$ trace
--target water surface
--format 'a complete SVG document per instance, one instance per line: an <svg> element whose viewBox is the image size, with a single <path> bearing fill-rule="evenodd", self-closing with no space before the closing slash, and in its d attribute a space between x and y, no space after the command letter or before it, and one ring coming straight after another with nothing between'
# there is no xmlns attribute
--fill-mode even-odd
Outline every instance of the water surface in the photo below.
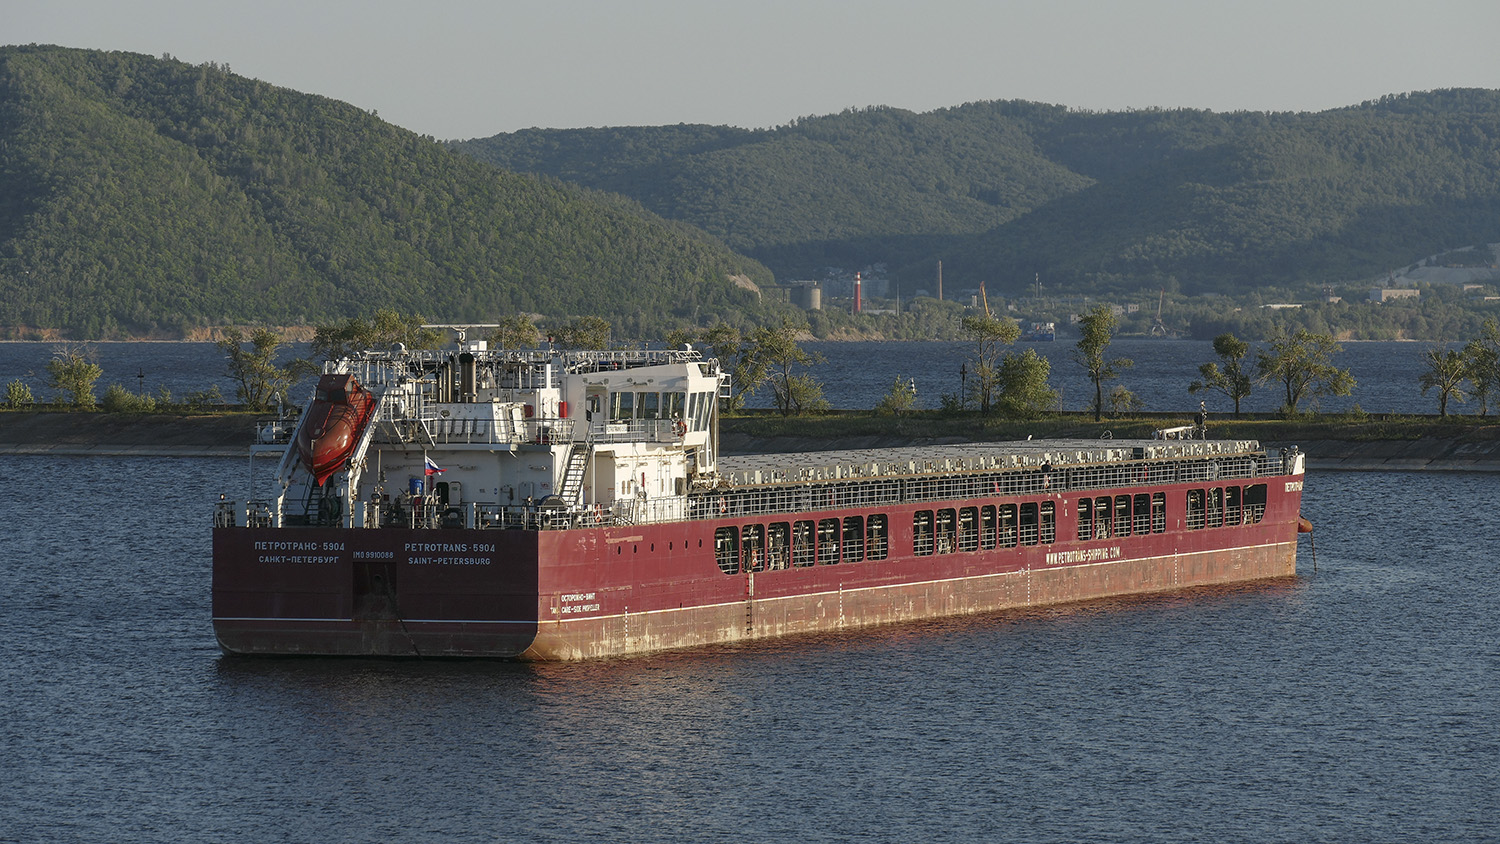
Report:
<svg viewBox="0 0 1500 844"><path fill-rule="evenodd" d="M1492 539L1500 530L1500 477L1476 474L1313 474L1303 510L1317 523L1317 573L1305 545L1297 579L577 664L229 659L218 654L209 622L209 535L212 499L244 483L244 460L0 457L0 527L0 632L12 655L0 665L0 751L10 774L0 809L0 841L719 841L1482 841L1500 836L1500 646Z"/></svg>

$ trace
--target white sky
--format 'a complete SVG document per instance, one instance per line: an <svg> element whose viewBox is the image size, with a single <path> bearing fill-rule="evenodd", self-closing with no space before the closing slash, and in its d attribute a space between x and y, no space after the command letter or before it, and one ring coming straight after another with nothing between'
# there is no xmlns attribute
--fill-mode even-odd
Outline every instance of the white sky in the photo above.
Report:
<svg viewBox="0 0 1500 844"><path fill-rule="evenodd" d="M190 63L223 62L239 74L353 103L405 128L444 139L481 137L524 128L705 123L764 128L853 106L886 105L922 111L979 100L1024 99L1102 111L1157 106L1227 110L1312 111L1351 105L1386 94L1454 87L1500 88L1500 0L866 0L362 0L0 0L0 44L36 43L170 55Z"/></svg>

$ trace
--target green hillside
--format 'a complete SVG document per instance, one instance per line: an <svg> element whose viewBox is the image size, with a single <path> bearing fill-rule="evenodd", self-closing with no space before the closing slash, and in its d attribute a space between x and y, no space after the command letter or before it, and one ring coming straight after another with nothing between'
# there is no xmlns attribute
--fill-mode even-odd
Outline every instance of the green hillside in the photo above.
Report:
<svg viewBox="0 0 1500 844"><path fill-rule="evenodd" d="M927 280L937 259L954 288L987 282L991 291L1018 292L1039 273L1053 290L1093 294L1164 286L1190 292L1236 292L1269 285L1324 284L1373 277L1426 255L1500 239L1500 91L1448 90L1407 95L1320 113L1215 113L1188 109L1095 113L1027 102L982 102L921 114L881 107L801 120L765 132L682 126L616 130L532 130L453 144L458 150L507 168L542 173L629 195L657 213L700 226L784 276L814 275L825 265L856 267L885 261L908 279Z"/></svg>
<svg viewBox="0 0 1500 844"><path fill-rule="evenodd" d="M391 307L444 321L488 321L519 310L553 316L598 315L615 322L618 336L654 336L720 312L754 317L764 306L749 286L771 282L770 272L695 229L654 215L630 200L553 180L500 172L349 105L236 76L227 68L131 54L32 46L0 48L0 336L23 334L28 327L62 328L84 337L148 334L174 335L215 324L253 322L280 324L325 321Z"/></svg>

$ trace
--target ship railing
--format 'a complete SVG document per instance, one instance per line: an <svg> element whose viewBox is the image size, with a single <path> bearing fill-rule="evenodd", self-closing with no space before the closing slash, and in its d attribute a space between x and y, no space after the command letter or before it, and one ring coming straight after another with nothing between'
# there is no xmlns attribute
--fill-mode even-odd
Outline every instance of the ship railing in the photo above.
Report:
<svg viewBox="0 0 1500 844"><path fill-rule="evenodd" d="M668 364L701 361L703 356L697 351L690 349L666 349L658 350L639 349L635 350L583 351L559 353L569 372L597 372Z"/></svg>
<svg viewBox="0 0 1500 844"><path fill-rule="evenodd" d="M402 431L408 423L418 423L435 444L510 444L529 443L546 445L572 441L576 425L575 420L553 417L537 417L517 422L503 416L484 418L443 416L440 410L427 402L398 401L382 402L380 420Z"/></svg>
<svg viewBox="0 0 1500 844"><path fill-rule="evenodd" d="M703 361L702 353L691 349L643 349L602 351L533 349L529 350L493 349L473 353L480 364L505 364L511 367L535 368L557 363L570 372L596 372ZM369 384L390 384L399 378L410 377L431 371L449 361L456 352L452 349L441 350L365 351L353 357L324 362L324 373L353 373L361 382Z"/></svg>
<svg viewBox="0 0 1500 844"><path fill-rule="evenodd" d="M691 493L688 499L687 520L706 520L804 512L814 510L855 508L957 500L974 500L1057 493L1255 479L1284 474L1280 456L1230 458L1156 462L1140 462L1000 472L984 472L875 479L857 478L833 482L773 483L756 487L727 487Z"/></svg>
<svg viewBox="0 0 1500 844"><path fill-rule="evenodd" d="M213 521L214 527L237 527L240 523L240 516L243 512L245 526L253 528L271 527L273 524L272 509L268 502L260 500L250 500L246 502L244 512L239 509L236 502L222 498L215 503Z"/></svg>
<svg viewBox="0 0 1500 844"><path fill-rule="evenodd" d="M255 444L273 444L284 445L290 443L294 435L299 419L277 419L270 421L262 422L257 425Z"/></svg>
<svg viewBox="0 0 1500 844"><path fill-rule="evenodd" d="M273 507L271 502L263 500L248 500L246 504L246 525L255 528L263 528L272 527L274 523Z"/></svg>
<svg viewBox="0 0 1500 844"><path fill-rule="evenodd" d="M544 530L561 530L573 528L609 526L620 523L611 509L596 507L584 509L570 509L550 506L475 504L472 510L472 525L479 529Z"/></svg>
<svg viewBox="0 0 1500 844"><path fill-rule="evenodd" d="M508 419L444 418L439 417L424 423L435 443L450 444L459 443L504 444L528 443L546 445L572 441L575 421L563 418L534 418L517 424Z"/></svg>
<svg viewBox="0 0 1500 844"><path fill-rule="evenodd" d="M589 437L596 442L610 443L639 442L672 443L681 439L673 419L637 419L590 423L588 430Z"/></svg>

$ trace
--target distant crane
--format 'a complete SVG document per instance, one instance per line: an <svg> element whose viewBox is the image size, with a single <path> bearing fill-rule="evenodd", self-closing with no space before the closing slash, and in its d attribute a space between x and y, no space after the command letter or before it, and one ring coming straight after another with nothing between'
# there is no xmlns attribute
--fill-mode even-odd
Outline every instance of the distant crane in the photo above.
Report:
<svg viewBox="0 0 1500 844"><path fill-rule="evenodd" d="M1159 295L1158 308L1150 332L1151 336L1167 337L1171 337L1175 336L1175 332L1167 327L1162 320L1162 311L1164 299L1164 288L1161 288Z"/></svg>

